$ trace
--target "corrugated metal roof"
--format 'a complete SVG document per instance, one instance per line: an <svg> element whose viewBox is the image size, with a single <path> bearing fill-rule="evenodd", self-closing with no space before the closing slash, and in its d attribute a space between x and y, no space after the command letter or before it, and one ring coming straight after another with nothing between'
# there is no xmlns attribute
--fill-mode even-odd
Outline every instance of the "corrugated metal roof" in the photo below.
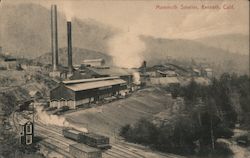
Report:
<svg viewBox="0 0 250 158"><path fill-rule="evenodd" d="M85 135L92 138L97 139L102 139L109 138L107 137L93 133L84 133L84 135Z"/></svg>
<svg viewBox="0 0 250 158"><path fill-rule="evenodd" d="M71 84L82 83L91 82L105 80L119 79L119 77L105 77L101 78L97 78L85 79L75 80L63 81L64 84Z"/></svg>
<svg viewBox="0 0 250 158"><path fill-rule="evenodd" d="M24 119L20 119L18 123L20 124L18 125L25 125L27 123L31 123L31 121L27 119L23 118Z"/></svg>
<svg viewBox="0 0 250 158"><path fill-rule="evenodd" d="M64 86L74 91L80 91L85 90L98 88L110 86L121 84L123 84L127 82L121 79L114 79L112 80L107 80L99 81L91 82L87 82L72 84L66 85Z"/></svg>
<svg viewBox="0 0 250 158"><path fill-rule="evenodd" d="M100 58L98 59L87 59L83 60L83 63L94 62L101 62L105 60Z"/></svg>
<svg viewBox="0 0 250 158"><path fill-rule="evenodd" d="M69 129L68 131L75 134L79 134L83 132L72 129Z"/></svg>
<svg viewBox="0 0 250 158"><path fill-rule="evenodd" d="M194 78L194 81L199 84L204 85L209 85L210 84L210 80L206 78L202 77L196 77L198 78Z"/></svg>
<svg viewBox="0 0 250 158"><path fill-rule="evenodd" d="M167 71L162 71L158 70L156 71L162 74L169 75L175 75L177 73L174 71L169 70Z"/></svg>
<svg viewBox="0 0 250 158"><path fill-rule="evenodd" d="M200 73L200 70L196 69L193 69L194 72L196 72Z"/></svg>
<svg viewBox="0 0 250 158"><path fill-rule="evenodd" d="M210 68L206 68L205 71L212 71L212 69Z"/></svg>
<svg viewBox="0 0 250 158"><path fill-rule="evenodd" d="M135 72L136 72L136 70L123 68L113 67L111 67L107 69L98 68L90 67L88 69L100 75L105 75L116 76L131 75Z"/></svg>

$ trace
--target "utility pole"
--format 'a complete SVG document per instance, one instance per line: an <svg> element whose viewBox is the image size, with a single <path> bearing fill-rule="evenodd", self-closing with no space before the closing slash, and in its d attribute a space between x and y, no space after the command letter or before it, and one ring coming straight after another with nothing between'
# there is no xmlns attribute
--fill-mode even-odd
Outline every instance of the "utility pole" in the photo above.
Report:
<svg viewBox="0 0 250 158"><path fill-rule="evenodd" d="M34 132L35 128L34 129L35 125L35 119L34 121L35 110L34 103L35 105L34 101L34 99L32 105L33 103L33 134L34 136Z"/></svg>

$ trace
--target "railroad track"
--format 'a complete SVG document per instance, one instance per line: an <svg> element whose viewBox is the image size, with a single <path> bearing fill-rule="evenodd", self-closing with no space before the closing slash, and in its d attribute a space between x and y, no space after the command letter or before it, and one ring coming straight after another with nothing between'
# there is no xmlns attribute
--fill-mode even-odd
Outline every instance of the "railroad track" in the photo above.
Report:
<svg viewBox="0 0 250 158"><path fill-rule="evenodd" d="M120 158L135 158L130 155L127 155L124 153L119 152L112 149L107 151L104 153Z"/></svg>
<svg viewBox="0 0 250 158"><path fill-rule="evenodd" d="M44 140L40 142L40 144L66 157L66 158L70 158L72 157L69 152L69 145L71 144L75 144L76 142L72 140L65 138L62 133L62 128L57 126L49 125L48 126L41 123L42 122L37 122L34 127L37 132L35 133L40 136L44 138ZM116 142L111 144L112 148L108 150L103 152L103 158L145 158L147 157L141 154L140 154L145 149L138 148L122 142ZM184 157L172 154L157 153L161 156L168 158L184 158ZM16 120L19 121L19 119Z"/></svg>
<svg viewBox="0 0 250 158"><path fill-rule="evenodd" d="M44 138L43 141L40 142L40 144L62 155L67 158L72 158L71 154L69 152L69 144L74 144L75 142L67 140L64 137L57 133L51 133L51 131L50 130L40 126L36 126L37 132L38 130L38 135Z"/></svg>
<svg viewBox="0 0 250 158"><path fill-rule="evenodd" d="M38 126L42 128L45 128L53 132L53 133L57 133L58 134L63 135L62 132L62 128L54 126L48 126L41 123L36 123L36 126Z"/></svg>
<svg viewBox="0 0 250 158"><path fill-rule="evenodd" d="M46 135L45 134L41 134L39 135L44 136L44 138L43 142L45 142L50 143L59 148L64 150L68 151L68 145L64 143L61 142L63 141L56 139L51 139L51 137L46 137Z"/></svg>
<svg viewBox="0 0 250 158"><path fill-rule="evenodd" d="M142 157L137 155L133 152L124 150L124 149L116 147L117 146L111 146L114 148L110 150L112 151L110 152L114 152L118 153L124 157L133 158L144 158Z"/></svg>
<svg viewBox="0 0 250 158"><path fill-rule="evenodd" d="M63 135L58 132L53 131L49 128L38 125L37 124L36 128L39 132L39 135L47 139L45 141L46 143L55 144L53 145L60 149L68 152L69 150L68 146L71 144L77 143L63 137ZM104 152L103 155L104 157L121 158L143 158L142 156L138 156L138 154L136 153L134 153L128 150L126 152L126 148L123 148L116 145L114 145L112 149L109 150Z"/></svg>
<svg viewBox="0 0 250 158"><path fill-rule="evenodd" d="M116 144L112 146L113 148L117 150L128 154L134 157L135 158L144 158L146 157L138 153L135 149L131 149L131 146L130 148L126 146L118 145L120 144Z"/></svg>
<svg viewBox="0 0 250 158"><path fill-rule="evenodd" d="M35 134L44 138L43 140L39 142L40 144L53 151L54 151L63 156L66 158L74 158L70 155L69 150L69 144L75 143L75 142L68 140L66 140L61 133L57 130L56 130L49 128L45 127L38 123L36 123L34 129L35 127L36 132ZM19 123L20 119L20 118L16 117L16 119Z"/></svg>
<svg viewBox="0 0 250 158"><path fill-rule="evenodd" d="M102 156L104 158L120 158L119 155L115 155L111 153L106 153L108 152L102 154Z"/></svg>
<svg viewBox="0 0 250 158"><path fill-rule="evenodd" d="M37 135L43 137L41 138L48 139L48 138L54 140L55 140L66 146L69 144L59 136L54 134L49 134L47 131L40 128L37 128L37 131L40 133L37 133Z"/></svg>
<svg viewBox="0 0 250 158"><path fill-rule="evenodd" d="M63 136L63 135L55 131L49 129L49 130L46 128L42 126L36 125L35 128L38 129L44 129L44 130L49 132L47 133L50 133L54 135L56 135Z"/></svg>
<svg viewBox="0 0 250 158"><path fill-rule="evenodd" d="M48 139L44 142L47 143L54 144L58 149L62 150L66 153L69 154L69 144L73 144L76 143L76 142L66 138L62 135L62 128L55 126L50 126L52 125L46 126L41 123L37 123L35 128L38 130L40 136L41 136ZM113 143L111 149L104 152L103 153L103 158L146 158L146 157L140 154L139 155L140 149L135 149L135 147L128 145L125 143ZM172 158L177 158L176 156L170 155L164 155L162 154L160 155L165 157ZM50 139L51 141L47 140Z"/></svg>
<svg viewBox="0 0 250 158"><path fill-rule="evenodd" d="M129 143L128 145L127 142L120 142L115 145L117 145L121 147L122 148L126 148L126 149L131 151L137 154L139 154L139 155L144 157L144 158L146 157L138 153L139 152L141 151L139 150L144 150L146 149L142 149L139 147L134 147L132 144L132 147ZM163 157L170 158L187 158L183 156L182 156L169 153L165 153L157 152L157 154ZM137 150L139 151L136 152L136 150Z"/></svg>
<svg viewBox="0 0 250 158"><path fill-rule="evenodd" d="M138 153L140 151L138 151L133 147L118 143L117 141L116 143L112 143L112 148L108 150L103 153L104 158L144 158L146 157Z"/></svg>
<svg viewBox="0 0 250 158"><path fill-rule="evenodd" d="M41 126L37 126L36 128L37 128L39 132L38 135L44 135L41 137L46 137L46 136L51 138L52 139L58 140L59 141L63 144L67 145L67 146L71 144L75 144L76 142L69 139L65 138L62 134L54 132L55 131L51 132L51 130Z"/></svg>
<svg viewBox="0 0 250 158"><path fill-rule="evenodd" d="M42 145L52 150L53 151L57 152L62 155L68 158L71 158L69 151L69 145L71 144L75 144L76 142L66 138L65 139L62 133L62 128L50 125L48 126L45 125L40 122L37 122L34 127L34 128L37 132L36 131L36 135L41 137L44 138L40 143ZM115 146L113 149L103 152L103 157L106 158L143 158L141 157L136 156L136 154L132 153L130 152L132 151L126 151L126 148L122 149L119 147ZM16 117L18 122L20 119Z"/></svg>
<svg viewBox="0 0 250 158"><path fill-rule="evenodd" d="M66 158L73 158L68 152L64 152L66 151L62 149L57 147L57 146L54 145L54 142L50 142L44 141L39 143L47 148L51 149L51 150L56 152L60 154Z"/></svg>

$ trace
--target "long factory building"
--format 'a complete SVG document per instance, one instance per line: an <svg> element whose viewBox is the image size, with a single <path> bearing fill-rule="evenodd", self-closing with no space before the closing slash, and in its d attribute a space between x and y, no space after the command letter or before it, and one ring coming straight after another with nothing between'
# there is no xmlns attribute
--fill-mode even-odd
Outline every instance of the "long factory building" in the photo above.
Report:
<svg viewBox="0 0 250 158"><path fill-rule="evenodd" d="M55 107L60 108L66 106L67 106L71 109L75 109L78 106L89 103L98 101L108 97L119 95L121 91L127 89L127 85L126 81L123 80L118 77L106 77L104 78L95 78L89 79L73 80L65 81L61 82L59 86L55 88L50 91L50 107Z"/></svg>

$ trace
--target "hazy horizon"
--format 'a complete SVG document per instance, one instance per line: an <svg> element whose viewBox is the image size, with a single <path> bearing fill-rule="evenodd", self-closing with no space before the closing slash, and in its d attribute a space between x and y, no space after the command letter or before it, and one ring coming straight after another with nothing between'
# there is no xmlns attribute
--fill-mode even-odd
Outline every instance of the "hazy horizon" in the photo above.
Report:
<svg viewBox="0 0 250 158"><path fill-rule="evenodd" d="M134 34L140 34L163 38L194 39L223 34L240 34L249 35L249 17L248 0L242 0L239 1L235 0L209 1L131 1L97 1L77 0L73 1L65 0L39 0L35 1L27 0L23 0L22 2L14 0L7 1L2 1L2 5L9 4L15 4L30 3L39 4L49 9L50 9L51 4L58 4L58 11L64 13L68 20L75 17L84 20L89 19L93 19L104 24L120 29L123 32L131 32ZM202 5L207 6L219 6L221 9L201 9ZM181 9L182 6L190 6L188 7L196 6L200 8L200 9ZM223 9L223 5L228 6L233 5L234 9ZM164 9L164 7L174 7L175 5L179 9Z"/></svg>

